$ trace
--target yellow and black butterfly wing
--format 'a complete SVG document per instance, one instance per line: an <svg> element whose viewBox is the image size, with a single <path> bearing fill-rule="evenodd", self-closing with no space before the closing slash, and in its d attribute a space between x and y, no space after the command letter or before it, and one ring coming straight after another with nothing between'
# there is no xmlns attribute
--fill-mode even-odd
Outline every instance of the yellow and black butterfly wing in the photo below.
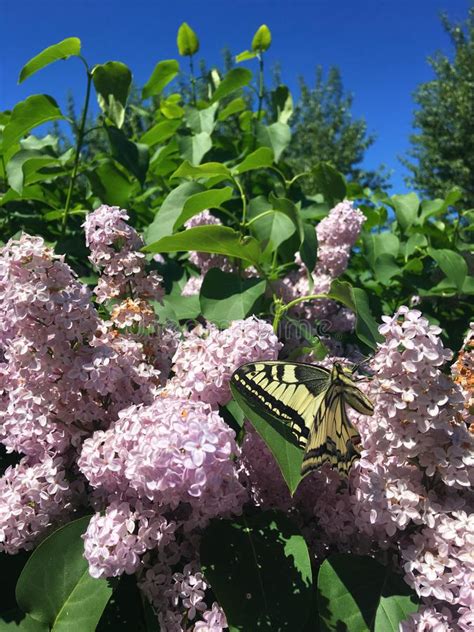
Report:
<svg viewBox="0 0 474 632"><path fill-rule="evenodd" d="M305 444L305 440L312 428L321 394L326 391L330 383L330 372L325 368L307 364L274 361L250 363L243 365L236 370L231 379L232 386L243 396L250 407L256 412L289 424L299 439Z"/></svg>
<svg viewBox="0 0 474 632"><path fill-rule="evenodd" d="M314 420L314 424L310 432L303 457L302 472L303 476L327 463L338 470L340 474L347 475L355 460L359 458L358 446L360 439L359 435L347 417L343 395L338 388L331 386L325 393L321 394L318 408Z"/></svg>

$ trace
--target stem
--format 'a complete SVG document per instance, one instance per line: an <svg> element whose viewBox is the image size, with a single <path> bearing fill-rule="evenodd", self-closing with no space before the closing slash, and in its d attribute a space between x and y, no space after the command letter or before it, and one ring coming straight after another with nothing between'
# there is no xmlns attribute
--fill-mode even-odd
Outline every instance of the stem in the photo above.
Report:
<svg viewBox="0 0 474 632"><path fill-rule="evenodd" d="M259 61L259 83L258 102L257 121L260 121L261 114L263 101L264 91L264 66L263 55L260 53L258 57Z"/></svg>
<svg viewBox="0 0 474 632"><path fill-rule="evenodd" d="M61 235L64 236L67 224L67 220L71 204L72 193L78 171L80 155L85 133L85 128L89 104L92 80L92 74L87 67L87 85L82 117L77 139L74 163L68 190L66 200L65 208L62 222Z"/></svg>
<svg viewBox="0 0 474 632"><path fill-rule="evenodd" d="M238 223L238 221L235 217L230 211L225 208L221 206L218 206L217 209L218 210L224 214L230 219L231 219L234 224Z"/></svg>
<svg viewBox="0 0 474 632"><path fill-rule="evenodd" d="M276 334L279 324L284 314L298 303L319 299L325 299L329 298L327 294L322 293L320 294L316 294L305 296L299 297L293 300L286 304L276 304L276 311L273 323L273 329Z"/></svg>
<svg viewBox="0 0 474 632"><path fill-rule="evenodd" d="M194 74L194 70L193 55L190 55L189 60L190 58L190 74L191 78L192 94L193 104L195 108L197 103L196 92L196 79Z"/></svg>
<svg viewBox="0 0 474 632"><path fill-rule="evenodd" d="M257 114L255 122L254 129L253 149L254 151L256 146L257 140L257 126L259 122L261 117L263 100L264 92L264 70L263 53L258 53L259 65L258 90L258 107Z"/></svg>
<svg viewBox="0 0 474 632"><path fill-rule="evenodd" d="M247 203L244 191L238 179L234 177L235 178L232 178L238 189L242 203L242 216L241 227L246 226L247 207Z"/></svg>
<svg viewBox="0 0 474 632"><path fill-rule="evenodd" d="M287 185L289 186L292 186L299 178L307 176L311 174L311 172L303 172L294 176L291 180L287 181Z"/></svg>
<svg viewBox="0 0 474 632"><path fill-rule="evenodd" d="M249 221L246 225L248 227L256 221L266 216L275 212L273 209L271 209L263 212L250 220Z"/></svg>

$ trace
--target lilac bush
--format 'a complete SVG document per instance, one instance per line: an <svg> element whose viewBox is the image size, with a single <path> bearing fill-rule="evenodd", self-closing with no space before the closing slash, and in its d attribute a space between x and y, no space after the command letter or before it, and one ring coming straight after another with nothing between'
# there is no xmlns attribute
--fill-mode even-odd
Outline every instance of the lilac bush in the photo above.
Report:
<svg viewBox="0 0 474 632"><path fill-rule="evenodd" d="M333 551L367 553L394 565L421 598L424 606L402 624L402 630L449 630L467 632L473 628L474 530L473 482L474 442L471 424L473 393L473 363L472 330L450 373L446 368L453 354L442 345L440 328L430 324L420 311L401 306L393 316L385 316L379 330L383 338L368 365L371 379L360 383L376 407L373 418L349 412L362 437L362 453L346 484L327 466L305 478L292 498L281 473L265 443L247 421L239 438L223 418L222 409L231 400L230 379L235 369L246 362L277 359L283 346L269 322L254 316L234 321L224 329L204 321L182 330L158 322L154 306L164 295L159 274L148 271L139 234L129 225L126 211L103 205L87 216L84 227L91 260L100 276L92 293L42 239L25 235L6 244L0 255L0 358L0 438L7 451L24 455L18 465L9 467L0 480L0 549L11 554L36 546L52 529L83 513L94 512L83 541L91 576L102 579L135 573L139 587L155 609L162 631L222 631L228 623L201 568L199 549L201 535L212 519L237 517L246 508L278 509L291 515L305 537L315 567ZM319 246L312 290L302 263L279 285L288 300L330 290L331 280L343 273L365 217L350 202L339 203L317 227ZM293 311L299 319L330 318L334 330L352 329L354 316L327 298L298 304ZM213 267L231 270L233 265L222 256L192 253L189 258L202 274ZM207 212L189 221L189 226L219 222ZM357 352L339 348L338 359L350 364ZM329 366L335 354L324 359Z"/></svg>

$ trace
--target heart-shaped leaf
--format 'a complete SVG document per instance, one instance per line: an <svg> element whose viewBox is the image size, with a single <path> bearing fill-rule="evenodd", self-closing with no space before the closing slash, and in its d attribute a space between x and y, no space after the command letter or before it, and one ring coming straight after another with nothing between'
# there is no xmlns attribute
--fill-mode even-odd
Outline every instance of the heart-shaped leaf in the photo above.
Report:
<svg viewBox="0 0 474 632"><path fill-rule="evenodd" d="M265 512L232 520L216 520L205 530L201 543L200 557L205 575L210 581L212 589L225 612L230 629L245 632L286 630L291 631L302 630L310 615L312 596L312 578L310 558L304 538L284 514L277 512Z"/></svg>
<svg viewBox="0 0 474 632"><path fill-rule="evenodd" d="M389 569L368 556L359 556L351 554L335 554L326 559L320 567L317 584L318 590L318 607L321 627L324 632L338 632L342 630L349 632L398 632L400 622L418 609L418 602L415 594L401 578Z"/></svg>
<svg viewBox="0 0 474 632"><path fill-rule="evenodd" d="M84 544L81 536L85 533L91 516L86 516L61 527L42 542L35 550L26 564L18 580L16 591L17 602L22 611L37 621L47 624L52 632L66 632L74 628L83 632L93 632L113 591L111 582L92 578L89 573L88 563L84 557Z"/></svg>

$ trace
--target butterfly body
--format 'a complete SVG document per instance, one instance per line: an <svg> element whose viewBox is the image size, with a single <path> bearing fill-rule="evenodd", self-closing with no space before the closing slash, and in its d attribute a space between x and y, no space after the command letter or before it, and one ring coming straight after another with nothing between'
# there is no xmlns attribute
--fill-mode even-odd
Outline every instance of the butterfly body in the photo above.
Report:
<svg viewBox="0 0 474 632"><path fill-rule="evenodd" d="M319 366L301 363L275 361L250 363L239 367L232 376L231 384L255 412L289 424L301 444L305 446L302 468L302 476L328 462L342 474L347 474L350 468L359 455L358 445L360 441L359 435L348 418L345 407L349 405L360 413L369 415L373 414L373 405L356 385L351 375L336 362L331 370Z"/></svg>

